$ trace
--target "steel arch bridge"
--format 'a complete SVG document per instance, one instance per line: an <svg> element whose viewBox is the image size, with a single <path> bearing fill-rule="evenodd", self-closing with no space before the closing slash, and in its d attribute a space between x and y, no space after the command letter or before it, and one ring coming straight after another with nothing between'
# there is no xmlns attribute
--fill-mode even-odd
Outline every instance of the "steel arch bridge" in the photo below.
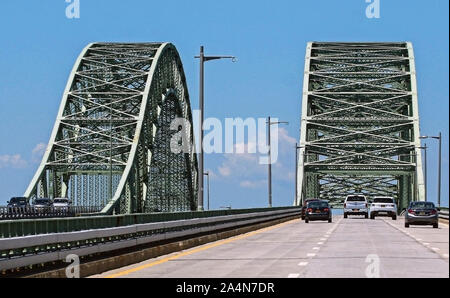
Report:
<svg viewBox="0 0 450 298"><path fill-rule="evenodd" d="M297 201L293 204L298 205L308 198L320 198L339 203L348 195L357 193L369 196L391 196L397 199L399 208L403 208L412 200L425 200L425 190L421 159L418 105L414 57L412 44L408 42L345 43L341 42L309 42L306 50L300 136L300 150L297 172Z"/></svg>
<svg viewBox="0 0 450 298"><path fill-rule="evenodd" d="M171 43L91 43L83 50L77 60L69 77L49 143L40 165L25 193L29 200L42 197L68 197L76 206L100 206L105 214L196 210L197 176L197 162L194 146L191 109L184 71L177 49ZM175 133L180 133L182 126L170 127L174 118L183 118L187 125L183 133L189 149L177 154L171 150L171 140Z"/></svg>

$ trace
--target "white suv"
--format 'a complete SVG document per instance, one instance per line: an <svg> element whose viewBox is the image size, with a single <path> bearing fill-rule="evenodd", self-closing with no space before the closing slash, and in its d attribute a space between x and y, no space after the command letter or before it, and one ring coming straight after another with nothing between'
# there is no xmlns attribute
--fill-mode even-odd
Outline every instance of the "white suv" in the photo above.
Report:
<svg viewBox="0 0 450 298"><path fill-rule="evenodd" d="M375 216L388 216L392 218L392 220L396 220L397 218L397 206L395 203L394 198L390 197L383 197L379 196L381 197L374 197L374 198L370 206L370 210L369 214L371 219L375 219Z"/></svg>
<svg viewBox="0 0 450 298"><path fill-rule="evenodd" d="M348 195L345 200L344 203L344 218L347 218L348 215L364 215L366 219L367 217L368 219L368 203L366 197L363 195Z"/></svg>

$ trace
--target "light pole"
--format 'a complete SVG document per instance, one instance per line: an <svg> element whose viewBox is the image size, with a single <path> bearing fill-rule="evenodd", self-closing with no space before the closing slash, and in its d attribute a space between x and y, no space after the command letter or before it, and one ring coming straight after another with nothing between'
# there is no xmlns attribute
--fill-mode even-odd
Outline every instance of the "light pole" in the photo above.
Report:
<svg viewBox="0 0 450 298"><path fill-rule="evenodd" d="M200 149L199 156L200 154L199 163L199 169L198 182L199 186L198 197L198 210L203 212L204 208L203 203L204 191L203 186L204 166L203 143L203 131L204 109L204 63L211 60L224 59L232 59L233 63L237 59L233 56L204 56L204 48L205 47L201 46L199 56L195 56L195 58L199 58L200 62L200 67L199 98L200 120L199 126L200 128L199 142L200 144Z"/></svg>
<svg viewBox="0 0 450 298"><path fill-rule="evenodd" d="M207 171L203 174L206 176L207 176L207 209L209 212L210 208L210 178L209 171Z"/></svg>
<svg viewBox="0 0 450 298"><path fill-rule="evenodd" d="M298 143L296 143L295 146L295 201L297 204L298 198L298 163L298 149L300 149L304 147L302 146L298 146Z"/></svg>
<svg viewBox="0 0 450 298"><path fill-rule="evenodd" d="M427 138L438 139L439 141L439 153L438 174L438 200L437 204L439 208L440 206L441 188L441 150L442 136L440 131L438 136L421 136L420 139L429 139Z"/></svg>
<svg viewBox="0 0 450 298"><path fill-rule="evenodd" d="M270 209L272 206L272 184L271 180L272 176L271 169L271 144L270 129L271 125L276 124L287 124L289 123L285 121L281 121L271 122L270 119L270 115L267 119L267 131L268 137L267 135L268 143L268 192L268 204Z"/></svg>
<svg viewBox="0 0 450 298"><path fill-rule="evenodd" d="M428 192L427 183L427 148L428 148L425 142L424 146L418 147L418 149L423 149L424 151L424 171L425 189L425 201L427 201L427 190Z"/></svg>

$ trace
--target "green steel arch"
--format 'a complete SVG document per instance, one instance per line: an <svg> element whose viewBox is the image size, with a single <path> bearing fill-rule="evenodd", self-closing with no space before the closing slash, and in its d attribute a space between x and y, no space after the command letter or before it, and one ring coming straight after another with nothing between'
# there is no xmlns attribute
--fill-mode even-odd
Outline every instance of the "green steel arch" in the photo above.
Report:
<svg viewBox="0 0 450 298"><path fill-rule="evenodd" d="M102 206L102 214L164 211L168 212L196 210L197 176L197 162L194 146L191 109L184 71L177 49L171 43L92 43L85 48L78 58L69 77L49 143L40 165L25 193L30 200L41 197L69 197L77 206ZM175 118L185 119L184 140L188 140L187 149L180 153L174 153L170 146L173 135L182 129L178 125L174 131L170 126Z"/></svg>
<svg viewBox="0 0 450 298"><path fill-rule="evenodd" d="M412 44L408 42L374 42L370 43L326 42L309 42L306 49L300 135L300 150L297 172L297 198L294 204L299 205L307 198L320 198L339 203L349 194L360 193L370 196L392 196L397 199L399 208L403 208L412 200L425 200L425 190L421 158L418 105L414 56Z"/></svg>

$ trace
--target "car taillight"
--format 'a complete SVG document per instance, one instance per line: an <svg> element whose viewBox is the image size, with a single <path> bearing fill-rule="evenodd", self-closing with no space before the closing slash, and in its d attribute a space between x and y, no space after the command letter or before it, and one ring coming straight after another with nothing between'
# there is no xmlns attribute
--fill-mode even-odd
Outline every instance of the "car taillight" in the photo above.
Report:
<svg viewBox="0 0 450 298"><path fill-rule="evenodd" d="M307 211L308 212L312 212L312 208L308 208Z"/></svg>
<svg viewBox="0 0 450 298"><path fill-rule="evenodd" d="M346 203L344 203L344 208L346 208Z"/></svg>
<svg viewBox="0 0 450 298"><path fill-rule="evenodd" d="M408 209L408 213L413 214L415 214L414 210L410 209Z"/></svg>
<svg viewBox="0 0 450 298"><path fill-rule="evenodd" d="M436 210L432 210L431 213L431 214L435 215L433 214L436 214Z"/></svg>
<svg viewBox="0 0 450 298"><path fill-rule="evenodd" d="M327 212L329 211L329 208L324 208L324 211Z"/></svg>
<svg viewBox="0 0 450 298"><path fill-rule="evenodd" d="M368 206L367 202L365 205L366 209Z"/></svg>

